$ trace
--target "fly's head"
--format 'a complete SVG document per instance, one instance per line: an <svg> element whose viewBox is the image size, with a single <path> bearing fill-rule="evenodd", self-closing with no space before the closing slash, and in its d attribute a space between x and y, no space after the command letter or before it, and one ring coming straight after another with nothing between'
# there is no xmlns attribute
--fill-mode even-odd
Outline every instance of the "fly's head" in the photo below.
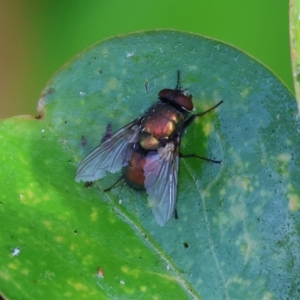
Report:
<svg viewBox="0 0 300 300"><path fill-rule="evenodd" d="M186 90L176 88L174 89L165 89L161 90L158 94L158 97L161 102L165 102L176 107L182 108L182 109L186 111L191 112L193 109L192 95L189 95Z"/></svg>

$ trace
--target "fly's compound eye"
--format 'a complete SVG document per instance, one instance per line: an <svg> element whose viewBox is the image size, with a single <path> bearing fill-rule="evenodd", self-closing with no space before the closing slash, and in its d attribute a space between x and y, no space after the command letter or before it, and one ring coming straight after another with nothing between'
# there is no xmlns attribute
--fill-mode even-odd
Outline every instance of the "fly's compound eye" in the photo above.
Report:
<svg viewBox="0 0 300 300"><path fill-rule="evenodd" d="M174 102L181 107L188 111L192 111L193 109L192 95L188 96L187 96L183 94L178 94L174 96Z"/></svg>
<svg viewBox="0 0 300 300"><path fill-rule="evenodd" d="M176 104L177 105L188 111L192 111L193 109L192 95L186 95L183 90L163 89L158 94L159 99L163 101L167 101L167 102Z"/></svg>
<svg viewBox="0 0 300 300"><path fill-rule="evenodd" d="M165 89L161 90L158 94L158 97L163 99L170 100L172 100L169 98L173 98L173 96L174 90L172 89Z"/></svg>

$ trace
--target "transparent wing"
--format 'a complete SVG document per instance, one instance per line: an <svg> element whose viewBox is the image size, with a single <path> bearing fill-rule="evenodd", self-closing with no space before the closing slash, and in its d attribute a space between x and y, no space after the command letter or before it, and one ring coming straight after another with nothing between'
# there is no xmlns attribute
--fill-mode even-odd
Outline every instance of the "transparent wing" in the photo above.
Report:
<svg viewBox="0 0 300 300"><path fill-rule="evenodd" d="M75 179L77 182L81 181L94 181L101 178L105 176L107 171L114 173L121 169L121 168L127 164L132 154L127 151L132 151L132 147L128 147L129 143L134 143L138 140L139 128L138 123L140 119L136 119L116 132L113 136L105 141L101 144L88 155L80 164L77 170Z"/></svg>
<svg viewBox="0 0 300 300"><path fill-rule="evenodd" d="M147 156L144 168L145 178L145 186L148 197L148 201L158 224L162 226L166 224L172 216L175 209L177 194L178 175L179 157L177 150L173 143L169 143L163 148L159 148L157 152L150 152Z"/></svg>

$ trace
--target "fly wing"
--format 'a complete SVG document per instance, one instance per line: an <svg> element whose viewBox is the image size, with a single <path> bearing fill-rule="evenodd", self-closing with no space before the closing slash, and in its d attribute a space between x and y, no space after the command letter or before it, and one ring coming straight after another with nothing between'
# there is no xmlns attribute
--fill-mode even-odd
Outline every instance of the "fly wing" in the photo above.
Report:
<svg viewBox="0 0 300 300"><path fill-rule="evenodd" d="M145 186L148 197L148 201L158 224L162 226L167 223L174 213L177 195L178 173L179 161L178 148L171 142L164 147L158 148L157 152L155 151L149 153L146 158L146 162L144 166L145 182Z"/></svg>
<svg viewBox="0 0 300 300"><path fill-rule="evenodd" d="M86 157L83 160L80 164L77 170L75 179L77 182L81 181L94 181L101 178L105 176L107 170L108 172L114 173L121 169L121 168L127 164L129 159L130 159L131 155L128 151L132 151L132 147L128 147L128 145L137 141L139 132L139 128L138 123L140 119L136 119L116 132L113 136L105 141L96 148Z"/></svg>

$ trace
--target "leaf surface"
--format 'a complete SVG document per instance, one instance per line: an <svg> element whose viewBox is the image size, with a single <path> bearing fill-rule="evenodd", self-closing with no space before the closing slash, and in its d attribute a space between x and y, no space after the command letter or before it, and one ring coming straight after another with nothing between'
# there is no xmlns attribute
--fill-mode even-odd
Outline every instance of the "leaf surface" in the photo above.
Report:
<svg viewBox="0 0 300 300"><path fill-rule="evenodd" d="M0 125L0 178L1 182L0 231L0 291L9 298L35 299L43 297L55 298L124 299L272 299L299 298L299 252L300 208L298 176L299 164L299 124L294 97L270 71L237 49L214 40L187 33L161 30L116 37L100 42L77 56L56 73L42 93L38 107L41 118L18 117L2 121ZM117 174L109 175L88 188L74 180L76 169L81 160L99 144L109 123L115 131L140 116L157 98L157 94L162 88L175 88L177 70L181 71L183 87L190 91L197 112L204 111L223 99L224 103L217 109L196 120L188 129L182 143L181 151L184 155L193 153L222 161L222 166L191 158L181 159L180 164L177 208L179 219L172 218L163 228L157 224L147 204L147 195L133 190L123 184L106 193L102 192L118 178ZM19 255L11 255L16 247L20 249Z"/></svg>

